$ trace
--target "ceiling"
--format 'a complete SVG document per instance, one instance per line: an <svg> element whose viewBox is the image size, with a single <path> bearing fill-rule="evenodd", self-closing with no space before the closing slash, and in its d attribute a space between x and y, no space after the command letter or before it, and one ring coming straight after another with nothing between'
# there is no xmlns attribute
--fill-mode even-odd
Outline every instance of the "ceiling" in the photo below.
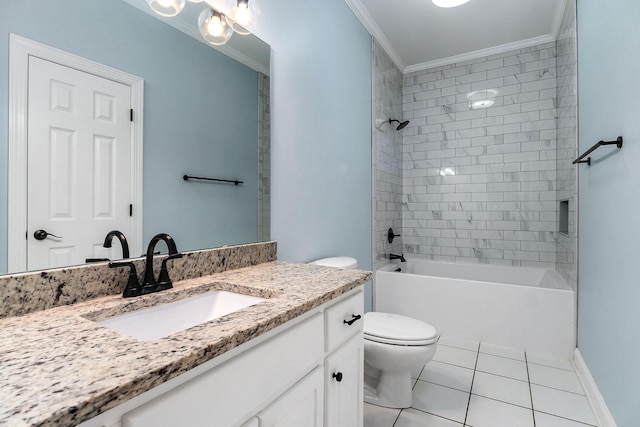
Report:
<svg viewBox="0 0 640 427"><path fill-rule="evenodd" d="M345 0L363 24L388 54L401 71L406 73L486 56L555 40L567 0L474 0L455 8L439 8L429 0Z"/></svg>

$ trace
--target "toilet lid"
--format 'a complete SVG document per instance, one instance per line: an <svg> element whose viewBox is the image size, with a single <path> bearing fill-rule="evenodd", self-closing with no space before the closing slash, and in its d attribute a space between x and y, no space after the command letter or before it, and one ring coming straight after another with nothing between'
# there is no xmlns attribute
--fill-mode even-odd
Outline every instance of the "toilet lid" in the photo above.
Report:
<svg viewBox="0 0 640 427"><path fill-rule="evenodd" d="M364 320L364 331L365 339L377 342L398 345L426 345L431 344L437 341L437 333L434 327L422 321L408 317L389 313L373 312L365 313Z"/></svg>

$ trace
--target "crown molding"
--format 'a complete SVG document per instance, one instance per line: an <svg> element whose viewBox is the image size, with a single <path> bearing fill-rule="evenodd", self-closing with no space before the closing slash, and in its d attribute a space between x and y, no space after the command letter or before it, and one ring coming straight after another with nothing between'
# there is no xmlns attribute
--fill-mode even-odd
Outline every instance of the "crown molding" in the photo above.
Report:
<svg viewBox="0 0 640 427"><path fill-rule="evenodd" d="M373 38L379 43L382 48L389 56L394 64L398 67L401 72L406 68L406 65L397 52L375 22L360 0L345 0L346 3Z"/></svg>
<svg viewBox="0 0 640 427"><path fill-rule="evenodd" d="M540 36L519 41L496 46L436 60L407 66L402 70L403 74L426 70L442 66L449 65L456 63L480 58L503 53L555 41L557 39L549 34L548 35Z"/></svg>

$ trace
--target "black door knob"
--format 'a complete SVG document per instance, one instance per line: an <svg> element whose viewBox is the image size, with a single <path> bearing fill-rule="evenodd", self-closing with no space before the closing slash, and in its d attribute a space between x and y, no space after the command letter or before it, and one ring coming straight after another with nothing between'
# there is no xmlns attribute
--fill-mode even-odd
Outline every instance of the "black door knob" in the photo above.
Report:
<svg viewBox="0 0 640 427"><path fill-rule="evenodd" d="M34 233L34 238L37 240L42 240L46 239L49 235L58 238L63 238L60 236L58 236L41 229L40 230L36 230Z"/></svg>
<svg viewBox="0 0 640 427"><path fill-rule="evenodd" d="M334 379L338 382L341 382L343 378L343 374L340 372L336 372L338 373L333 373L332 378L336 378Z"/></svg>

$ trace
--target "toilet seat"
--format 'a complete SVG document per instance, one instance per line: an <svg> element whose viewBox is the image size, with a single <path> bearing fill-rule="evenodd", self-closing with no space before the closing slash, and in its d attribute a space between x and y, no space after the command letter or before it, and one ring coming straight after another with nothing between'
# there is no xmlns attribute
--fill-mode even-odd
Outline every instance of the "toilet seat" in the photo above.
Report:
<svg viewBox="0 0 640 427"><path fill-rule="evenodd" d="M438 341L438 336L436 330L430 325L419 320L404 316L388 313L370 312L365 314L364 319L364 339L371 341L386 344L406 346L420 346L432 344Z"/></svg>

